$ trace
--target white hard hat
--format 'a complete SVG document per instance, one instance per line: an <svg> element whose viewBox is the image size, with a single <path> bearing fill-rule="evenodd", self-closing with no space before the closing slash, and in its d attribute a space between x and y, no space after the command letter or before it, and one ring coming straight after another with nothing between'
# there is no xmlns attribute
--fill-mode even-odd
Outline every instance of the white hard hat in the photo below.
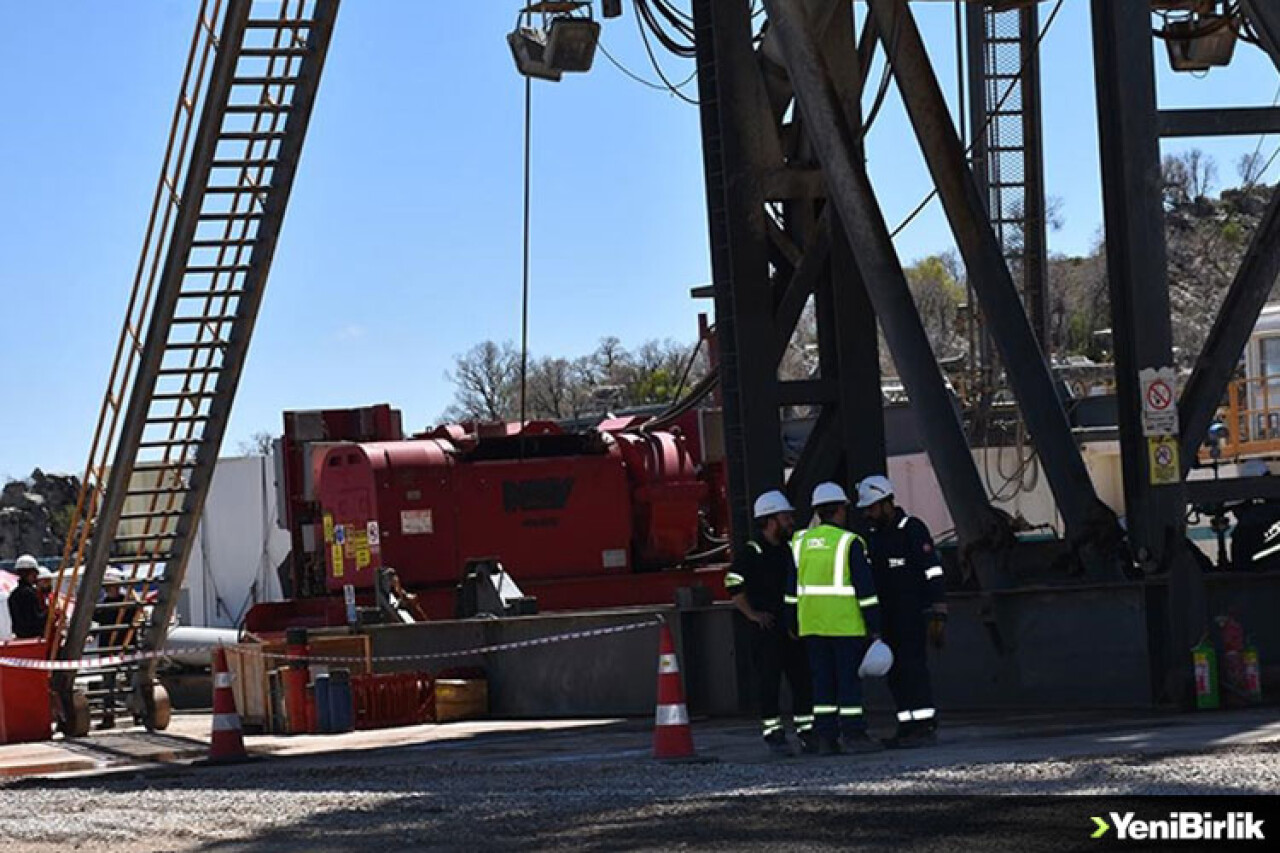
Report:
<svg viewBox="0 0 1280 853"><path fill-rule="evenodd" d="M18 557L14 565L14 573L29 570L34 570L39 571L40 565L36 558L29 554L25 554Z"/></svg>
<svg viewBox="0 0 1280 853"><path fill-rule="evenodd" d="M814 507L835 504L845 504L849 503L847 495L841 486L833 482L824 482L815 487L810 504Z"/></svg>
<svg viewBox="0 0 1280 853"><path fill-rule="evenodd" d="M754 503L754 519L763 519L778 513L795 511L786 496L781 491L774 490L761 494Z"/></svg>
<svg viewBox="0 0 1280 853"><path fill-rule="evenodd" d="M873 505L879 501L894 495L893 485L887 477L880 475L873 475L865 478L858 484L858 508L865 508Z"/></svg>
<svg viewBox="0 0 1280 853"><path fill-rule="evenodd" d="M42 580L47 579L52 579L56 576L52 571L41 565L38 570L38 578Z"/></svg>
<svg viewBox="0 0 1280 853"><path fill-rule="evenodd" d="M880 677L886 675L892 667L894 660L893 654L889 646L880 640L875 640L868 649L860 665L858 672L859 677Z"/></svg>

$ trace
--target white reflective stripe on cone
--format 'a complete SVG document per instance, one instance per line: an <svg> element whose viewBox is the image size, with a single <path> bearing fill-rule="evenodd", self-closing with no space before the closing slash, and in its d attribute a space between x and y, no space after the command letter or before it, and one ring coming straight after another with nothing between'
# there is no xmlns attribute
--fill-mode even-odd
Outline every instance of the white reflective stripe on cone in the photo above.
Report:
<svg viewBox="0 0 1280 853"><path fill-rule="evenodd" d="M834 714L838 711L838 706L815 706L814 709L815 715Z"/></svg>
<svg viewBox="0 0 1280 853"><path fill-rule="evenodd" d="M913 712L913 720L926 720L934 718L936 710L932 708L927 708L925 709L919 709Z"/></svg>
<svg viewBox="0 0 1280 853"><path fill-rule="evenodd" d="M674 704L672 705L658 705L656 709L656 725L661 726L688 725L689 721L687 710L684 704Z"/></svg>
<svg viewBox="0 0 1280 853"><path fill-rule="evenodd" d="M925 575L926 579L932 579L938 577L943 577L944 572L941 566L935 566L926 570Z"/></svg>
<svg viewBox="0 0 1280 853"><path fill-rule="evenodd" d="M912 720L912 711L901 711L897 713L897 720L900 722L906 722Z"/></svg>
<svg viewBox="0 0 1280 853"><path fill-rule="evenodd" d="M673 653L660 654L659 663L659 674L671 674L679 672L678 657Z"/></svg>
<svg viewBox="0 0 1280 853"><path fill-rule="evenodd" d="M840 709L839 714L842 716L861 716L863 713L863 707L852 707L850 708L844 708Z"/></svg>
<svg viewBox="0 0 1280 853"><path fill-rule="evenodd" d="M214 714L212 720L212 731L239 731L241 727L238 714Z"/></svg>
<svg viewBox="0 0 1280 853"><path fill-rule="evenodd" d="M215 689L227 688L231 688L233 682L231 673L227 672L223 672L214 674L214 685Z"/></svg>

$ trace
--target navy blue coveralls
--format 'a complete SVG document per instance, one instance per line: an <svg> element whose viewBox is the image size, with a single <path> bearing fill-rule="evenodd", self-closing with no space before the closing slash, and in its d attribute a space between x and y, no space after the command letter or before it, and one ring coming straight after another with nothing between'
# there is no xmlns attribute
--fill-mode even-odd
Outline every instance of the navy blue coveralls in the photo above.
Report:
<svg viewBox="0 0 1280 853"><path fill-rule="evenodd" d="M945 580L936 548L926 525L897 507L894 519L887 524L878 524L870 519L864 521L869 554L882 611L884 637L894 654L894 664L888 675L888 682L897 706L900 733L936 728L936 715L927 663L927 636L930 611L934 605L945 601Z"/></svg>

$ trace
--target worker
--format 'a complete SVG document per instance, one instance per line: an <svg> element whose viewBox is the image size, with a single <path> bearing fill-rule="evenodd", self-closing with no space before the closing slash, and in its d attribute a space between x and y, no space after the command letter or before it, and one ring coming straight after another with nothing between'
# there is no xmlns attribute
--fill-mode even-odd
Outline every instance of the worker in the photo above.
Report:
<svg viewBox="0 0 1280 853"><path fill-rule="evenodd" d="M815 753L818 747L813 730L812 683L805 644L788 629L784 599L787 583L795 572L790 541L795 529L794 508L781 491L769 491L759 496L754 504L753 514L758 536L737 554L725 578L725 586L739 614L746 621L752 660L759 686L759 701L764 741L773 754L784 756L793 754L787 740L780 709L780 689L784 675L791 692L793 723L802 752Z"/></svg>
<svg viewBox="0 0 1280 853"><path fill-rule="evenodd" d="M943 570L927 525L896 506L893 485L885 475L870 476L859 483L857 504L864 514L870 558L883 610L884 637L896 658L887 678L897 707L897 732L886 744L892 747L925 746L936 742L937 722L927 662L927 640L940 648L943 640L947 611Z"/></svg>
<svg viewBox="0 0 1280 853"><path fill-rule="evenodd" d="M28 553L17 558L13 571L18 575L19 583L11 592L8 599L8 605L13 634L18 639L30 639L43 637L48 609L43 602L37 584L41 567L37 560Z"/></svg>
<svg viewBox="0 0 1280 853"><path fill-rule="evenodd" d="M871 638L878 637L880 630L878 600L862 537L848 530L848 496L838 484L827 482L815 487L811 502L819 524L795 535L792 547L796 570L788 592L788 603L793 604L797 631L807 644L812 672L815 725L821 754L873 751L881 746L867 735L858 670Z"/></svg>

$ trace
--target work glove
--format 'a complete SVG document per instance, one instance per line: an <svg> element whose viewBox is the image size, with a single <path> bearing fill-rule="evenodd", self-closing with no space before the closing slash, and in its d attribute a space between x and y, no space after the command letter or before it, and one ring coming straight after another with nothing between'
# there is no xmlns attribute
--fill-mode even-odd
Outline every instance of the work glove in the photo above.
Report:
<svg viewBox="0 0 1280 853"><path fill-rule="evenodd" d="M941 649L944 645L947 616L945 612L934 610L930 615L928 630L929 641L934 648Z"/></svg>

